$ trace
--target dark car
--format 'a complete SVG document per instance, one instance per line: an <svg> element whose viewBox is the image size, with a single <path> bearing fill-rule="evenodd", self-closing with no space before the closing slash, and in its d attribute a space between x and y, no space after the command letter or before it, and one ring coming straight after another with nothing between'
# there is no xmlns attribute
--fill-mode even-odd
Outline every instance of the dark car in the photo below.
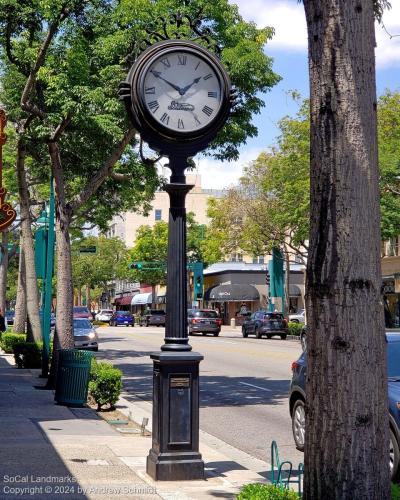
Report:
<svg viewBox="0 0 400 500"><path fill-rule="evenodd" d="M213 334L214 336L218 336L221 330L222 320L218 315L217 311L210 309L189 309L188 312L188 331L189 335L196 333L201 333L205 335L209 333Z"/></svg>
<svg viewBox="0 0 400 500"><path fill-rule="evenodd" d="M400 402L400 333L386 333L387 343L388 377L389 419L390 433L390 465L392 478L398 477L400 472L399 467L400 455L399 451L400 443L400 412L399 408ZM305 350L298 360L292 363L292 370L293 374L290 387L289 404L290 415L292 420L292 430L296 448L302 451L304 450L305 436L305 403L306 397L305 393L306 381L307 354Z"/></svg>
<svg viewBox="0 0 400 500"><path fill-rule="evenodd" d="M73 318L75 319L82 318L87 319L91 321L93 320L93 317L89 310L86 306L74 306L73 309Z"/></svg>
<svg viewBox="0 0 400 500"><path fill-rule="evenodd" d="M147 327L151 325L156 326L165 326L165 322L166 314L164 310L149 310L145 311L140 320L140 326L145 326Z"/></svg>
<svg viewBox="0 0 400 500"><path fill-rule="evenodd" d="M98 338L97 333L92 324L88 319L82 318L77 318L73 320L74 346L75 348L80 349L91 350L98 351Z"/></svg>
<svg viewBox="0 0 400 500"><path fill-rule="evenodd" d="M109 322L110 326L120 326L120 325L129 327L130 326L134 327L134 318L132 314L128 311L115 311L111 317Z"/></svg>
<svg viewBox="0 0 400 500"><path fill-rule="evenodd" d="M249 334L254 335L258 338L265 336L269 339L273 336L280 336L282 340L287 338L288 330L287 321L281 313L260 310L254 313L249 317L245 319L242 328L242 333L243 337L248 337Z"/></svg>

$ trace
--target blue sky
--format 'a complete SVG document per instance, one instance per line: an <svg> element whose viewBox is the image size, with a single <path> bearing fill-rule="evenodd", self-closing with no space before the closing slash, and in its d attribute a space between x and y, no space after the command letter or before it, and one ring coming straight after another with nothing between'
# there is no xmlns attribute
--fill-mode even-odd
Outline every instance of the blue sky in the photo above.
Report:
<svg viewBox="0 0 400 500"><path fill-rule="evenodd" d="M255 117L254 121L260 131L258 137L249 140L241 150L240 158L237 162L223 163L200 157L197 162L198 168L197 173L202 176L202 187L218 189L234 184L240 176L244 165L255 159L259 153L273 143L278 133L276 124L283 116L296 113L297 106L286 93L291 90L298 90L305 98L309 93L306 26L303 6L295 0L230 0L230 3L236 3L242 16L248 21L255 21L259 27L273 26L276 32L273 40L266 45L265 50L268 55L274 58L274 70L282 76L282 81L264 96L266 105L261 114ZM400 36L390 37L381 26L376 25L377 47L376 51L377 71L377 88L379 96L386 88L400 90ZM386 29L391 35L400 35L400 0L392 0L392 10L385 13L383 21Z"/></svg>

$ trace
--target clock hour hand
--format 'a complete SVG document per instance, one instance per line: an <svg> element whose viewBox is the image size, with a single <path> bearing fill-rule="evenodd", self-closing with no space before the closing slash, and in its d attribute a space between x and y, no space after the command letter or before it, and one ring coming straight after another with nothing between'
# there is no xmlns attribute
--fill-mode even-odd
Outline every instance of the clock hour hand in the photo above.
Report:
<svg viewBox="0 0 400 500"><path fill-rule="evenodd" d="M192 83L186 86L182 89L181 88L180 94L183 95L195 84L199 82L201 79L201 77L197 77L199 78L195 78Z"/></svg>
<svg viewBox="0 0 400 500"><path fill-rule="evenodd" d="M150 70L150 71L155 77L160 79L167 83L168 84L182 95L182 89L178 86L169 81L162 77L160 72L155 70Z"/></svg>

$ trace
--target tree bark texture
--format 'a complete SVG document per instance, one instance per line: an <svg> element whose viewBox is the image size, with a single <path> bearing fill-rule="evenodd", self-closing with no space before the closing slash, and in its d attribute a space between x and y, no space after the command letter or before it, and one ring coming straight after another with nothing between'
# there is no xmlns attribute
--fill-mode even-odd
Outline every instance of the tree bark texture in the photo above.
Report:
<svg viewBox="0 0 400 500"><path fill-rule="evenodd" d="M16 301L14 322L13 329L16 332L25 332L25 327L27 315L26 302L26 284L25 263L23 246L22 241L22 236L21 234L20 241L19 269L18 272L18 281Z"/></svg>
<svg viewBox="0 0 400 500"><path fill-rule="evenodd" d="M35 341L41 341L42 338L41 325L39 313L39 293L36 274L34 244L31 227L32 222L30 212L30 201L26 178L25 163L26 152L21 137L18 142L17 151L17 173L20 207L22 243L21 248L24 252L26 284L26 297L27 311L30 321L32 329L32 334Z"/></svg>
<svg viewBox="0 0 400 500"><path fill-rule="evenodd" d="M5 317L6 305L7 276L9 259L8 244L9 238L9 234L8 230L2 232L1 258L0 269L0 308L1 312Z"/></svg>
<svg viewBox="0 0 400 500"><path fill-rule="evenodd" d="M304 0L308 29L311 96L311 219L310 250L307 268L307 315L310 332L307 342L308 347L305 468L304 499L309 500L389 500L389 459L386 354L381 288L380 253L380 227L377 153L374 14L372 0Z"/></svg>
<svg viewBox="0 0 400 500"><path fill-rule="evenodd" d="M57 276L57 303L56 326L56 333L61 348L66 349L74 347L73 326L72 318L73 316L73 301L74 293L72 281L72 268L70 242L69 228L71 220L70 211L66 203L66 199L64 187L64 181L60 158L58 145L54 142L49 142L49 150L55 183L56 201L55 209L56 221L56 240Z"/></svg>

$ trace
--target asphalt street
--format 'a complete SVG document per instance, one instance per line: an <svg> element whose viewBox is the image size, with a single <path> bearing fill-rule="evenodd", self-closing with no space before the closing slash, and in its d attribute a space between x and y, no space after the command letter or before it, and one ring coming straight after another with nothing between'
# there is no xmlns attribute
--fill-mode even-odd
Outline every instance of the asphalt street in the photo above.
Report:
<svg viewBox="0 0 400 500"><path fill-rule="evenodd" d="M236 331L224 331L217 337L190 336L190 342L194 351L201 353L205 357L200 366L200 428L235 447L263 460L269 461L271 440L276 440L280 450L281 459L291 460L296 468L304 455L295 449L291 431L291 422L288 409L288 392L291 375L291 363L298 358L301 351L300 344L294 340L242 338L240 330ZM98 357L107 359L123 371L124 397L134 399L138 397L151 402L152 398L152 362L149 356L151 352L158 351L163 343L164 329L155 327L102 327L98 328L100 343Z"/></svg>

